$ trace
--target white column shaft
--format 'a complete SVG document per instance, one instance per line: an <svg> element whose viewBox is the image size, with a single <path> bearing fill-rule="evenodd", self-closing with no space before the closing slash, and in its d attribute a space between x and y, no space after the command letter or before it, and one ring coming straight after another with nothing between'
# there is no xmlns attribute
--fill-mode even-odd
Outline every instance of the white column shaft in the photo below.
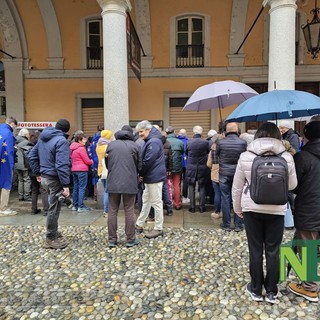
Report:
<svg viewBox="0 0 320 320"><path fill-rule="evenodd" d="M270 10L270 22L269 65L269 72L268 91L274 90L275 84L277 89L294 89L295 85L295 34L296 8L296 0L269 0Z"/></svg>
<svg viewBox="0 0 320 320"><path fill-rule="evenodd" d="M126 27L126 12L129 8L124 1L105 0L101 1L103 10L102 14L103 20L103 40L104 78L104 127L114 133L122 128L122 126L129 123L128 87L127 52Z"/></svg>

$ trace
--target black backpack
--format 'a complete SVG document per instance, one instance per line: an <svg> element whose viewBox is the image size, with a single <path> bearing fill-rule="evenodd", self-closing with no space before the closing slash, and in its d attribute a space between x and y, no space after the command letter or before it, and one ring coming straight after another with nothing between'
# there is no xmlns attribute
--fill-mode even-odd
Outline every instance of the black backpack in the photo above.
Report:
<svg viewBox="0 0 320 320"><path fill-rule="evenodd" d="M270 152L263 153L265 154L257 155L253 160L251 172L251 183L248 187L250 190L250 196L253 201L258 204L283 205L288 202L288 165L286 160L282 157L282 153L276 154L270 154Z"/></svg>

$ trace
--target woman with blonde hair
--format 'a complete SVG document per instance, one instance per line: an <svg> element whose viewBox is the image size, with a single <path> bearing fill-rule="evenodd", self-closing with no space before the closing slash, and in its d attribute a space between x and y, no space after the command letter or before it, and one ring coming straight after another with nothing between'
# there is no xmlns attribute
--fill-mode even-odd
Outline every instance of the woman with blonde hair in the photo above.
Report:
<svg viewBox="0 0 320 320"><path fill-rule="evenodd" d="M109 199L107 191L107 179L102 177L103 178L101 178L103 170L103 163L108 145L111 141L112 137L112 131L108 130L102 130L101 132L101 136L97 143L96 148L96 153L98 157L98 177L100 178L104 188L103 202L104 206L104 215L106 216L108 212L109 208L108 207Z"/></svg>

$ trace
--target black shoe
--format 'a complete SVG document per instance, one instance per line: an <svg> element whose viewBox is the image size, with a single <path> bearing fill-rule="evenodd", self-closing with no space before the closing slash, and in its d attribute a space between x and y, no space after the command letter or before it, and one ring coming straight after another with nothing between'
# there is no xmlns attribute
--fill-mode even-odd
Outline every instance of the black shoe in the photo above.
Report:
<svg viewBox="0 0 320 320"><path fill-rule="evenodd" d="M222 222L220 225L220 228L228 232L232 231L231 230L231 228L229 227L224 226L224 225Z"/></svg>
<svg viewBox="0 0 320 320"><path fill-rule="evenodd" d="M243 228L241 227L235 227L234 231L237 232L242 232L243 230Z"/></svg>
<svg viewBox="0 0 320 320"><path fill-rule="evenodd" d="M172 216L173 215L173 211L171 210L167 210L167 214L168 216Z"/></svg>
<svg viewBox="0 0 320 320"><path fill-rule="evenodd" d="M195 208L189 208L188 211L192 213L195 213Z"/></svg>
<svg viewBox="0 0 320 320"><path fill-rule="evenodd" d="M179 207L178 208L176 205L175 210L181 210L181 206Z"/></svg>
<svg viewBox="0 0 320 320"><path fill-rule="evenodd" d="M24 199L23 198L19 198L19 201L24 201Z"/></svg>
<svg viewBox="0 0 320 320"><path fill-rule="evenodd" d="M135 230L137 234L139 234L143 233L144 230L142 229L144 228L137 225L135 225Z"/></svg>
<svg viewBox="0 0 320 320"><path fill-rule="evenodd" d="M43 216L47 216L47 212L45 212L44 211Z"/></svg>
<svg viewBox="0 0 320 320"><path fill-rule="evenodd" d="M41 209L37 209L32 211L32 215L33 215L37 214L41 212Z"/></svg>
<svg viewBox="0 0 320 320"><path fill-rule="evenodd" d="M200 210L199 208L200 213L203 213L207 211L205 207L200 207Z"/></svg>

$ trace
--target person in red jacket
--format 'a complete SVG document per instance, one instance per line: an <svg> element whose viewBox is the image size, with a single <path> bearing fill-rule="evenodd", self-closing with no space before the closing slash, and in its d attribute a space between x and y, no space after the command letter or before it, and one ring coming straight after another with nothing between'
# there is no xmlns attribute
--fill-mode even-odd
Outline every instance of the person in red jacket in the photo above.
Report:
<svg viewBox="0 0 320 320"><path fill-rule="evenodd" d="M88 178L88 172L89 166L93 164L93 162L88 155L85 147L87 140L83 132L77 133L74 138L74 142L70 145L72 166L71 170L73 179L73 191L72 195L73 201L73 206L71 210L81 212L87 212L92 209L87 207L84 204L85 191L86 189Z"/></svg>

